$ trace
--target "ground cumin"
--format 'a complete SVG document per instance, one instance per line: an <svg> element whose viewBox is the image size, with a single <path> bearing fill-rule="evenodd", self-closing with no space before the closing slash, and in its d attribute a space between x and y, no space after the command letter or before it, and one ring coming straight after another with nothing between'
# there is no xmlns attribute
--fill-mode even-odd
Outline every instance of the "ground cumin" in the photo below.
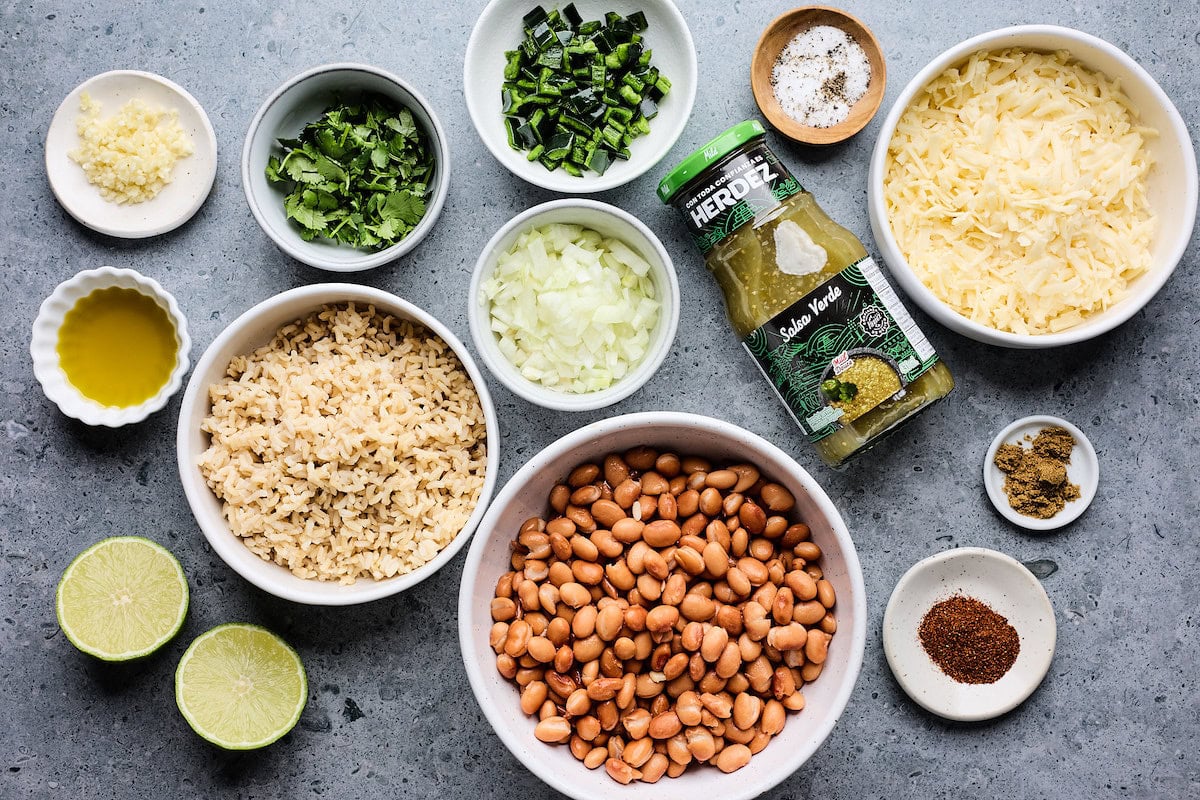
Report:
<svg viewBox="0 0 1200 800"><path fill-rule="evenodd" d="M1049 427L1040 431L1027 448L1019 444L1002 444L996 452L994 463L1006 476L1004 489L1011 507L1023 515L1047 520L1059 513L1067 503L1080 497L1079 485L1067 481L1067 466L1070 462L1075 441L1070 432L1060 427Z"/></svg>
<svg viewBox="0 0 1200 800"><path fill-rule="evenodd" d="M936 604L925 614L918 631L921 644L934 662L944 673L957 682L971 684L991 684L1005 675L1015 662L1020 650L1019 635L1004 617L979 600L961 595L955 595Z"/></svg>

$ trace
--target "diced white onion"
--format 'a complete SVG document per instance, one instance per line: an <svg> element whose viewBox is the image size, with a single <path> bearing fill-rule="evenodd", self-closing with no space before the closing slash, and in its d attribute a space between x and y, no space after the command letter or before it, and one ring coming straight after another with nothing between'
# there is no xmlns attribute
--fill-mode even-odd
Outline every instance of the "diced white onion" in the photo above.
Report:
<svg viewBox="0 0 1200 800"><path fill-rule="evenodd" d="M501 352L526 379L567 393L587 393L606 389L633 370L646 355L661 310L649 263L625 243L577 225L553 224L523 232L511 248L499 257L494 272L481 286L491 316L489 323Z"/></svg>

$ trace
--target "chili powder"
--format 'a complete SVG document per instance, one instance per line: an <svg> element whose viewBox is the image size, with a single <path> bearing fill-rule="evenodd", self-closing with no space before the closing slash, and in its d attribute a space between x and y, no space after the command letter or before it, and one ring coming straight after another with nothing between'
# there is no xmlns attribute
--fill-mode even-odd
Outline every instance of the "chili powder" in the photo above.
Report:
<svg viewBox="0 0 1200 800"><path fill-rule="evenodd" d="M1015 662L1020 650L1019 635L1006 618L975 598L955 595L936 604L925 614L918 631L921 644L934 662L944 673L957 682L971 684L989 684L997 681L1006 674Z"/></svg>

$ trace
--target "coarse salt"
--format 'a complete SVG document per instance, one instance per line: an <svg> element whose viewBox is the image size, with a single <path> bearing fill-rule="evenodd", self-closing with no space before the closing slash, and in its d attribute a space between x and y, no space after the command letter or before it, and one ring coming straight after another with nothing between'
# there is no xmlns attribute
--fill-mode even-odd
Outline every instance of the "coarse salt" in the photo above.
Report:
<svg viewBox="0 0 1200 800"><path fill-rule="evenodd" d="M856 102L865 95L871 76L870 62L864 50L849 34L836 26L819 25L807 29L793 38L781 51L772 69L771 82L776 98L784 112L799 123L813 127L828 128L843 122Z"/></svg>

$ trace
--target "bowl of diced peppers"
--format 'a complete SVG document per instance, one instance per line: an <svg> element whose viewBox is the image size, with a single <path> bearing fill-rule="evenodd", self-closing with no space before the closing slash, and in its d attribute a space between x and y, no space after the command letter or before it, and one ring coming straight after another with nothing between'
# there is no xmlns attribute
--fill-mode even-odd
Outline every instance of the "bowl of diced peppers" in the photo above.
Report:
<svg viewBox="0 0 1200 800"><path fill-rule="evenodd" d="M464 71L464 87L468 110L480 138L500 163L517 176L537 186L565 193L590 193L622 186L652 168L674 146L690 115L696 90L696 55L691 35L679 10L668 0L592 2L581 0L560 7L536 5L529 0L492 0L482 13L468 43Z"/></svg>

